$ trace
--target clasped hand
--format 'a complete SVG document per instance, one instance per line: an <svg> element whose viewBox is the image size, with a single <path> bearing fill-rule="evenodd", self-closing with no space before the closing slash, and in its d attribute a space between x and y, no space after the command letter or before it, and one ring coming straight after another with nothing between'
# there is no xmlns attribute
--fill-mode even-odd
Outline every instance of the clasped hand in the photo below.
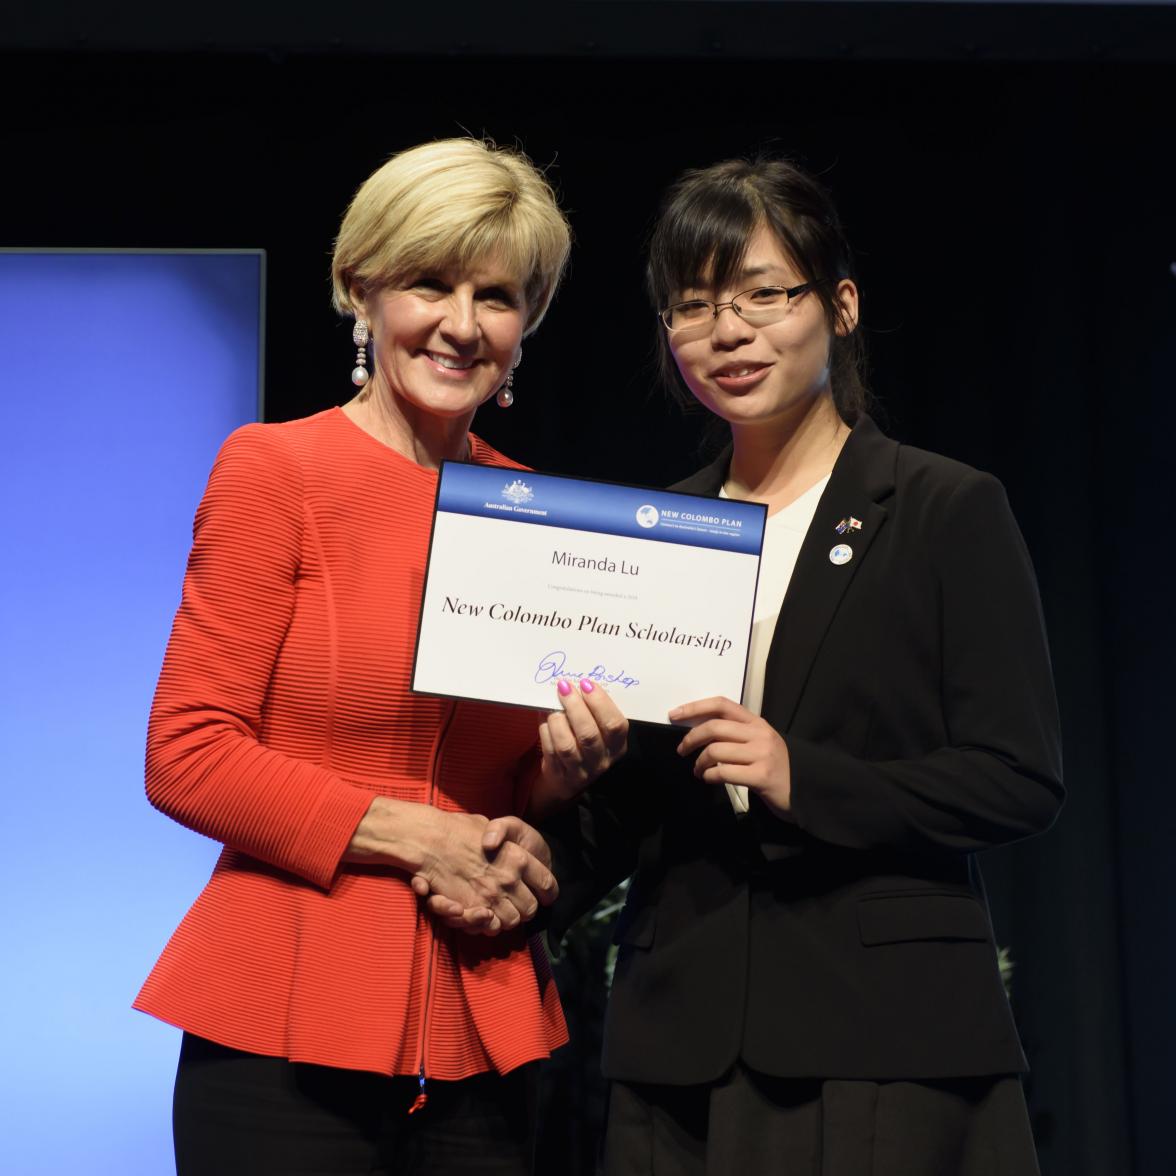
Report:
<svg viewBox="0 0 1176 1176"><path fill-rule="evenodd" d="M487 867L478 880L471 882L481 901L469 902L470 885L455 887L449 878L417 871L412 880L413 890L425 900L428 911L447 926L469 932L493 935L533 918L540 905L551 905L558 893L548 846L536 829L518 817L506 816L486 822L480 845ZM577 686L562 678L556 688L562 709L549 714L539 728L540 762L532 783L528 814L537 820L576 795L626 753L629 723L601 685L583 678Z"/></svg>
<svg viewBox="0 0 1176 1176"><path fill-rule="evenodd" d="M475 814L444 813L445 839L410 881L414 892L425 900L430 913L451 928L494 936L533 918L541 905L550 905L558 895L558 886L552 873L550 851L539 832L521 819L510 815L492 820Z"/></svg>

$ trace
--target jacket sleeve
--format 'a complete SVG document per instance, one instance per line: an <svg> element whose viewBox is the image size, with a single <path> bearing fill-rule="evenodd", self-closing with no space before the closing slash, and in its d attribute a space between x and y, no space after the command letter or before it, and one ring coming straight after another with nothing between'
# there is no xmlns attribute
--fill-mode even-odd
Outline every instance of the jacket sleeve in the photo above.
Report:
<svg viewBox="0 0 1176 1176"><path fill-rule="evenodd" d="M973 470L955 487L932 534L931 556L939 586L942 660L939 687L946 737L943 745L917 758L868 763L836 748L785 735L792 765L792 817L801 830L822 841L857 849L888 847L921 851L973 852L1041 832L1053 822L1063 798L1058 717L1041 609L1030 559L999 481Z"/></svg>
<svg viewBox="0 0 1176 1176"><path fill-rule="evenodd" d="M301 474L296 460L281 438L265 427L251 424L233 433L220 451L195 520L193 546L149 721L146 763L146 789L150 803L182 824L266 862L328 888L352 834L371 802L371 793L346 783L325 768L272 751L258 741L262 709L272 671L293 612L303 523Z"/></svg>
<svg viewBox="0 0 1176 1176"><path fill-rule="evenodd" d="M636 868L642 842L660 822L665 791L659 787L659 774L646 770L641 723L630 727L629 751L573 803L542 824L541 830L552 851L553 869L561 891L555 904L543 913L536 929L546 929L551 943L556 946L573 923L591 910L613 887L630 876Z"/></svg>

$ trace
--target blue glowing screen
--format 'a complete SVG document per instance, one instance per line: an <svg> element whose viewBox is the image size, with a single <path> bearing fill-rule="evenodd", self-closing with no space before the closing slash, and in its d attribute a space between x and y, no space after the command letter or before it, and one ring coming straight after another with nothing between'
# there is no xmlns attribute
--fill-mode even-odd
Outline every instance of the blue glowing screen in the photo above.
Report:
<svg viewBox="0 0 1176 1176"><path fill-rule="evenodd" d="M201 253L0 252L0 551L0 725L3 741L0 835L0 1107L0 1172L20 1176L75 1173L157 1176L173 1171L169 1109L179 1033L129 1008L142 980L210 871L217 847L154 812L143 797L143 750L147 712L179 593L195 508L219 444L231 429L259 415L264 259L260 252Z"/></svg>

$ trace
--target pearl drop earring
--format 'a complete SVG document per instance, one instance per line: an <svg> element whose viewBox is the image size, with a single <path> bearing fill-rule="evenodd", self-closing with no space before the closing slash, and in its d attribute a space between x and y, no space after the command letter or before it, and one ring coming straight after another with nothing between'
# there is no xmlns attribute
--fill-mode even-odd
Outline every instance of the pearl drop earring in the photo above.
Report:
<svg viewBox="0 0 1176 1176"><path fill-rule="evenodd" d="M500 408L508 408L514 403L513 380L513 371L507 374L505 383L498 391L496 398L496 402Z"/></svg>
<svg viewBox="0 0 1176 1176"><path fill-rule="evenodd" d="M357 348L356 365L351 372L351 379L353 384L361 388L369 381L369 373L367 367L367 353L366 349L370 336L368 324L365 320L357 319L353 327L352 336L353 341Z"/></svg>
<svg viewBox="0 0 1176 1176"><path fill-rule="evenodd" d="M514 380L514 369L518 367L521 362L521 349L519 354L512 365L512 369L508 373L504 383L497 393L496 402L500 408L509 408L514 402L513 384Z"/></svg>

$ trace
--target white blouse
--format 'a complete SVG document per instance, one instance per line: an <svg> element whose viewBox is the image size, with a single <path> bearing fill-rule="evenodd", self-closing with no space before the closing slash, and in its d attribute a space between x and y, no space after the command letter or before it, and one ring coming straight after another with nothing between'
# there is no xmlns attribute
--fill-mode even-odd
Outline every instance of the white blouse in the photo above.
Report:
<svg viewBox="0 0 1176 1176"><path fill-rule="evenodd" d="M827 475L790 504L767 518L760 566L747 668L742 698L743 706L758 715L762 704L766 661L780 610L804 539L811 524L822 493L829 479ZM748 812L748 794L746 786L725 784L727 792L735 812ZM720 491L720 497L728 497L724 489Z"/></svg>

